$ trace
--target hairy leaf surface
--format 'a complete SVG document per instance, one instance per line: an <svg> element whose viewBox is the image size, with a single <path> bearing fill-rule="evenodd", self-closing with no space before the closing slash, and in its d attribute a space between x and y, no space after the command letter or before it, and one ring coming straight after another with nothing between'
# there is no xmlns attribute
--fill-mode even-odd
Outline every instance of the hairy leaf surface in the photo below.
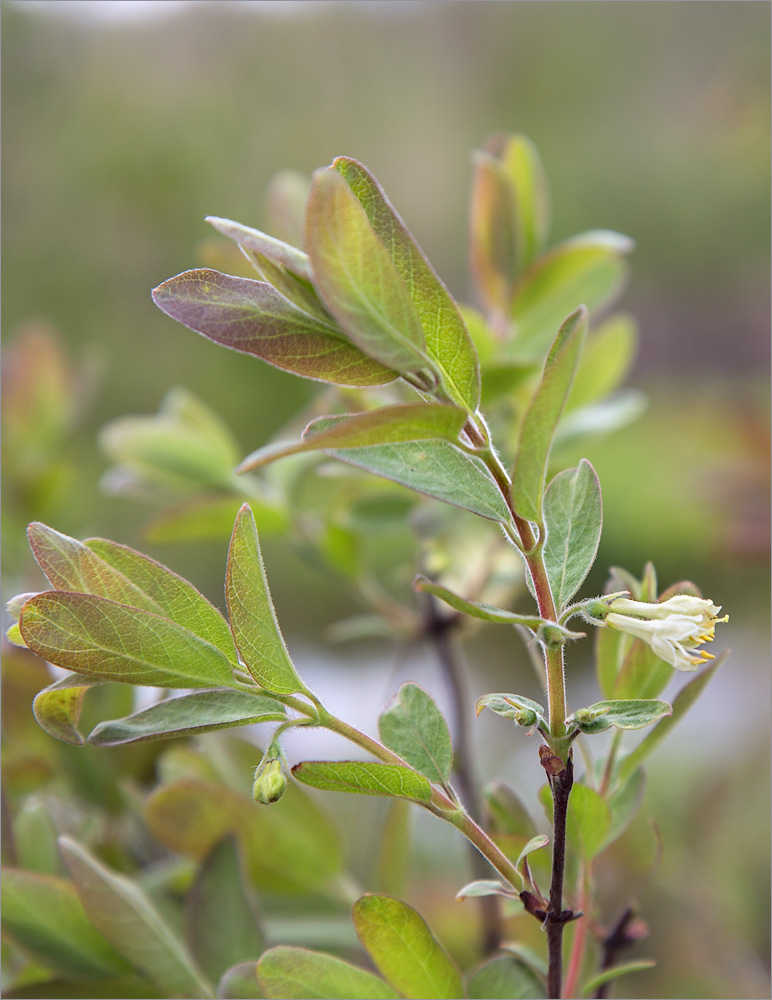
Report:
<svg viewBox="0 0 772 1000"><path fill-rule="evenodd" d="M453 749L446 721L428 693L414 683L407 683L402 685L395 699L379 717L379 730L382 742L411 766L424 775L433 783L444 784L448 783L453 762Z"/></svg>
<svg viewBox="0 0 772 1000"><path fill-rule="evenodd" d="M431 786L425 776L406 766L394 763L349 761L330 762L320 761L304 761L292 768L293 776L303 783L326 790L378 796L405 798L426 803L431 800Z"/></svg>
<svg viewBox="0 0 772 1000"><path fill-rule="evenodd" d="M565 470L557 475L548 486L544 498L544 520L546 535L544 550L544 563L558 612L563 610L581 585L594 562L600 540L602 523L602 506L600 484L594 469L586 459L582 459L577 468Z"/></svg>

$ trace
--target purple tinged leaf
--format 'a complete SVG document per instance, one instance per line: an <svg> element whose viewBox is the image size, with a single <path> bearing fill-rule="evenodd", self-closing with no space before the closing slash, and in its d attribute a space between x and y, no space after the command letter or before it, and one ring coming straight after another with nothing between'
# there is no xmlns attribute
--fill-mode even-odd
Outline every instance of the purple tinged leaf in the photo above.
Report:
<svg viewBox="0 0 772 1000"><path fill-rule="evenodd" d="M283 457L310 451L350 448L417 440L440 439L457 441L467 419L466 411L452 405L419 403L389 406L362 413L316 418L304 429L302 441L290 444L275 444L259 449L244 460L236 471L243 472L254 469Z"/></svg>
<svg viewBox="0 0 772 1000"><path fill-rule="evenodd" d="M314 283L327 307L351 339L369 356L389 367L405 373L416 372L431 366L425 350L426 346L423 330L406 285L381 241L374 232L363 208L345 180L334 168L330 167L315 172L306 209L305 242L312 262Z"/></svg>
<svg viewBox="0 0 772 1000"><path fill-rule="evenodd" d="M426 351L439 375L446 397L474 414L479 403L480 395L479 365L474 345L459 309L426 257L393 207L375 177L360 163L348 157L338 157L331 166L342 176L361 205L376 236L387 252L397 272L407 288L421 325Z"/></svg>
<svg viewBox="0 0 772 1000"><path fill-rule="evenodd" d="M205 219L220 233L247 249L270 258L283 267L302 278L309 280L311 276L311 269L308 254L276 238L231 220L210 216Z"/></svg>
<svg viewBox="0 0 772 1000"><path fill-rule="evenodd" d="M384 384L396 378L398 374L362 353L333 323L325 324L299 309L267 283L227 275L208 269L198 269L185 272L159 285L153 292L154 301L167 315L223 346L259 357L267 363L305 378L354 386Z"/></svg>

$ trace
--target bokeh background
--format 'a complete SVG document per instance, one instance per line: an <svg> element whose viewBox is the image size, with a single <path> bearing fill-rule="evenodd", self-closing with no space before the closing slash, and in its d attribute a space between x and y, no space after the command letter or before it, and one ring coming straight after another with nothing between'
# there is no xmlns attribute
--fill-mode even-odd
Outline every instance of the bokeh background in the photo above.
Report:
<svg viewBox="0 0 772 1000"><path fill-rule="evenodd" d="M3 3L3 338L7 358L30 329L51 328L82 377L77 418L61 443L68 471L56 479L56 528L82 537L95 533L139 546L148 506L99 491L106 463L96 444L99 427L128 413L152 413L171 385L186 385L224 417L247 453L265 442L316 390L315 386L216 347L171 322L151 304L150 288L198 262L197 247L211 236L203 216L215 214L265 228L264 190L278 169L311 171L344 152L373 169L443 279L460 300L471 296L466 257L470 153L493 131L525 131L539 147L551 182L554 242L588 228L610 228L633 236L632 280L621 304L640 321L641 346L631 382L650 395L650 408L637 424L594 443L588 453L603 483L605 523L598 563L588 586L600 588L610 564L640 572L646 558L656 562L663 585L688 576L732 615L719 640L734 651L709 692L652 763L647 805L662 829L663 860L639 882L652 937L641 949L661 962L654 972L618 982L617 996L762 997L769 992L769 273L770 8L766 2L354 2L39 2ZM265 554L285 634L304 671L334 702L359 683L373 694L367 726L401 680L413 675L430 689L437 681L417 652L397 666L389 646L343 651L324 645L324 627L348 612L347 604L276 539ZM36 511L7 468L3 523L6 596L38 586L22 529ZM472 693L518 689L515 674L529 669L497 635L483 631L467 649ZM531 746L518 757L495 719L479 748L480 773L510 781L532 795L540 779ZM220 601L225 546L212 544L150 550ZM440 920L452 897L447 888L414 902ZM19 366L6 365L6 395L12 402ZM589 673L575 682L593 689Z"/></svg>

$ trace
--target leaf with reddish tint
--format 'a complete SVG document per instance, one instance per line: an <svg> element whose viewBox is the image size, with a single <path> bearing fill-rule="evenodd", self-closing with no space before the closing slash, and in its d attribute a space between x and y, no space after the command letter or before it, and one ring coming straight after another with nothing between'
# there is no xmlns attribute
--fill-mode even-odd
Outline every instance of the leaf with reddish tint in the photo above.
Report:
<svg viewBox="0 0 772 1000"><path fill-rule="evenodd" d="M479 365L474 345L458 307L394 208L376 179L362 164L348 157L338 157L330 167L342 176L364 211L375 235L385 248L396 270L407 289L420 322L426 350L440 379L447 398L473 413L479 404L480 394Z"/></svg>
<svg viewBox="0 0 772 1000"><path fill-rule="evenodd" d="M240 963L258 960L264 949L264 940L254 908L245 891L245 884L235 839L230 835L214 846L204 861L185 899L185 928L187 944L205 974L214 982L218 982L227 969Z"/></svg>
<svg viewBox="0 0 772 1000"><path fill-rule="evenodd" d="M512 478L512 499L515 509L519 515L537 523L541 521L544 486L549 455L555 430L569 393L582 347L587 324L587 310L581 306L564 320L548 354L541 381L524 416Z"/></svg>
<svg viewBox="0 0 772 1000"><path fill-rule="evenodd" d="M412 301L406 283L400 275L383 243L376 234L362 206L347 182L334 168L318 169L313 176L305 217L305 242L312 262L314 284L326 306L350 338L365 353L390 368L403 372L415 372L431 366L426 353L426 343L420 319Z"/></svg>
<svg viewBox="0 0 772 1000"><path fill-rule="evenodd" d="M359 938L384 978L408 1000L418 1000L429 997L445 1000L463 997L464 993L461 978L457 968L433 936L424 920L414 909L398 899L380 895L365 895L357 901L352 910L353 921Z"/></svg>
<svg viewBox="0 0 772 1000"><path fill-rule="evenodd" d="M312 998L323 998L327 1000L349 1000L354 997L360 1000L396 1000L400 996L386 982L369 972L333 956L301 948L281 946L270 949L261 959L257 967L257 977L265 997L280 1000L308 1000Z"/></svg>
<svg viewBox="0 0 772 1000"><path fill-rule="evenodd" d="M268 721L283 721L286 715L284 707L271 699L244 691L224 690L204 690L161 701L124 718L102 722L89 734L88 743L101 746L113 746L209 732Z"/></svg>
<svg viewBox="0 0 772 1000"><path fill-rule="evenodd" d="M85 743L83 737L77 728L85 692L90 687L103 682L99 679L73 674L60 679L39 692L33 702L33 711L38 724L47 732L58 739L76 746L81 746Z"/></svg>
<svg viewBox="0 0 772 1000"><path fill-rule="evenodd" d="M445 404L418 403L389 406L362 413L316 418L304 429L301 442L272 444L253 453L242 462L237 471L247 471L284 457L308 451L340 449L419 440L442 439L453 442L457 440L467 418L466 412L458 407Z"/></svg>
<svg viewBox="0 0 772 1000"><path fill-rule="evenodd" d="M145 803L145 819L153 835L168 848L200 863L220 840L231 833L236 837L249 875L254 885L265 892L298 893L321 889L337 876L341 868L341 848L339 835L326 814L296 784L289 784L279 803L269 806L258 805L251 799L220 786L196 780L185 780L160 786ZM259 760L260 752L255 750L255 765Z"/></svg>
<svg viewBox="0 0 772 1000"><path fill-rule="evenodd" d="M97 678L150 686L191 688L233 686L232 664L223 653L188 630L165 618L91 595L62 592L47 592L34 597L23 606L20 621L21 632L29 648L48 661L62 667Z"/></svg>
<svg viewBox="0 0 772 1000"><path fill-rule="evenodd" d="M311 279L311 269L308 255L299 249L269 235L234 221L209 215L205 221L209 222L217 231L247 249L267 257L296 275L307 280Z"/></svg>
<svg viewBox="0 0 772 1000"><path fill-rule="evenodd" d="M248 504L243 504L235 523L228 555L226 574L226 597L233 636L240 655L255 680L267 690L280 694L306 693L305 686L297 674L287 651L276 617L265 572L254 518Z"/></svg>
<svg viewBox="0 0 772 1000"><path fill-rule="evenodd" d="M69 872L89 920L125 959L157 985L164 995L195 998L213 998L212 988L201 975L183 944L161 916L143 890L129 879L109 869L81 845L67 837L61 837L59 844Z"/></svg>
<svg viewBox="0 0 772 1000"><path fill-rule="evenodd" d="M267 283L227 275L208 269L186 271L164 282L153 291L154 301L167 315L217 343L243 353L252 354L275 366L306 378L354 386L383 384L397 378L397 373L364 354L333 324L327 324L301 310Z"/></svg>

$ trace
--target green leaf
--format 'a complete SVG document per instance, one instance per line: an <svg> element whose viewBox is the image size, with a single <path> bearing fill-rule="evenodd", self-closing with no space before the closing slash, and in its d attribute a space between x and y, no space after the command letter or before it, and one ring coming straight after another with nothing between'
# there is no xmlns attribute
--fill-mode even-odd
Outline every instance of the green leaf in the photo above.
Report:
<svg viewBox="0 0 772 1000"><path fill-rule="evenodd" d="M238 472L248 471L287 456L312 451L365 447L373 445L440 439L456 442L467 418L466 412L457 407L444 404L419 403L390 406L362 413L316 418L304 429L301 442L272 444L258 450L246 458L238 468Z"/></svg>
<svg viewBox="0 0 772 1000"><path fill-rule="evenodd" d="M40 691L33 701L33 712L38 723L46 732L58 739L76 746L84 745L83 737L77 728L85 692L90 687L103 682L98 679L74 674L62 678Z"/></svg>
<svg viewBox="0 0 772 1000"><path fill-rule="evenodd" d="M635 816L641 803L645 789L645 773L643 768L638 768L620 788L611 795L607 800L611 813L611 824L603 845L603 850L623 833Z"/></svg>
<svg viewBox="0 0 772 1000"><path fill-rule="evenodd" d="M410 873L410 802L402 799L395 799L389 803L382 829L378 851L378 888L387 894L399 896L404 892Z"/></svg>
<svg viewBox="0 0 772 1000"><path fill-rule="evenodd" d="M505 500L494 480L480 459L465 454L447 441L427 440L426 441L379 445L368 447L330 450L328 454L346 463L398 483L408 488L477 514L487 519L507 524L511 523L511 516Z"/></svg>
<svg viewBox="0 0 772 1000"><path fill-rule="evenodd" d="M458 970L437 942L423 919L415 910L400 900L380 895L365 895L357 901L352 910L353 921L361 942L386 980L408 1000L420 1000L424 998L438 998L442 1000L463 997L463 987Z"/></svg>
<svg viewBox="0 0 772 1000"><path fill-rule="evenodd" d="M128 547L100 538L86 539L85 545L118 573L130 581L154 602L155 608L146 608L189 630L202 639L220 650L232 661L236 662L236 651L228 625L222 614L190 583L156 561ZM111 597L108 592L97 596Z"/></svg>
<svg viewBox="0 0 772 1000"><path fill-rule="evenodd" d="M485 707L497 714L515 723L531 728L538 725L548 731L547 724L545 720L545 709L533 700L518 695L499 693L494 693L481 696L475 704L475 711L478 716ZM519 719L525 711L527 721L520 722ZM528 720L527 712L535 716L533 721Z"/></svg>
<svg viewBox="0 0 772 1000"><path fill-rule="evenodd" d="M581 987L581 996L587 996L604 984L609 982L623 975L647 970L655 966L657 961L650 959L640 959L633 961L613 966L584 982Z"/></svg>
<svg viewBox="0 0 772 1000"><path fill-rule="evenodd" d="M496 134L487 141L482 152L475 153L470 226L471 240L471 267L481 294L490 310L509 312L517 275L543 247L549 224L549 201L546 179L537 150L524 135Z"/></svg>
<svg viewBox="0 0 772 1000"><path fill-rule="evenodd" d="M578 441L592 437L596 438L624 428L640 418L648 409L648 398L644 392L633 388L626 388L618 391L604 400L575 409L563 415L557 428L553 444L563 449L575 446Z"/></svg>
<svg viewBox="0 0 772 1000"><path fill-rule="evenodd" d="M707 667L699 673L683 687L673 701L671 715L662 719L654 728L620 764L618 777L621 782L625 782L656 747L678 721L683 717L729 654L727 650L719 656Z"/></svg>
<svg viewBox="0 0 772 1000"><path fill-rule="evenodd" d="M626 313L619 313L610 317L593 330L589 332L566 406L567 413L602 399L618 388L624 383L634 359L637 341L637 327L634 319Z"/></svg>
<svg viewBox="0 0 772 1000"><path fill-rule="evenodd" d="M480 385L479 366L475 348L458 307L401 219L395 211L375 177L360 163L347 157L338 157L332 166L342 176L361 205L375 234L387 251L395 268L407 289L418 316L425 341L426 352L431 359L447 397L473 414L480 402Z"/></svg>
<svg viewBox="0 0 772 1000"><path fill-rule="evenodd" d="M601 693L608 698L613 697L619 672L622 664L627 643L625 634L610 628L598 628L596 632L595 650L596 675Z"/></svg>
<svg viewBox="0 0 772 1000"><path fill-rule="evenodd" d="M150 686L187 688L233 686L232 664L223 653L188 630L162 617L91 595L62 592L46 592L28 601L21 612L20 628L29 648L48 661L79 673L103 679Z"/></svg>
<svg viewBox="0 0 772 1000"><path fill-rule="evenodd" d="M529 969L515 958L507 956L501 956L490 960L477 968L470 977L466 996L472 1000L536 1000L546 997L546 992L540 979Z"/></svg>
<svg viewBox="0 0 772 1000"><path fill-rule="evenodd" d="M259 987L256 974L257 968L257 962L247 962L238 964L225 972L218 983L217 992L218 1000L263 1000L264 995Z"/></svg>
<svg viewBox="0 0 772 1000"><path fill-rule="evenodd" d="M283 721L286 716L285 707L271 699L246 692L229 690L206 690L164 700L124 718L102 722L89 734L88 743L100 746L114 746L203 733L244 725L270 721Z"/></svg>
<svg viewBox="0 0 772 1000"><path fill-rule="evenodd" d="M3 931L11 941L26 951L39 964L69 978L82 977L92 979L125 973L130 967L90 922L71 883L61 878L5 867L2 873L2 897Z"/></svg>
<svg viewBox="0 0 772 1000"><path fill-rule="evenodd" d="M248 504L244 504L237 516L229 549L226 574L226 597L233 636L240 655L253 677L265 689L281 694L305 693L306 689L296 672L285 646L276 618L264 569L254 517Z"/></svg>
<svg viewBox="0 0 772 1000"><path fill-rule="evenodd" d="M541 382L524 416L512 480L512 498L515 509L522 516L537 523L541 522L542 501L546 471L553 435L568 394L581 350L587 323L587 309L581 306L564 320L548 354Z"/></svg>
<svg viewBox="0 0 772 1000"><path fill-rule="evenodd" d="M639 699L652 698L661 693L673 677L673 669L671 665L659 657L649 645L640 639L634 639L628 649L617 677L614 689L614 699Z"/></svg>
<svg viewBox="0 0 772 1000"><path fill-rule="evenodd" d="M302 251L276 238L234 221L209 215L205 220L223 235L245 248L266 256L299 277L310 280L311 276L311 267L308 255Z"/></svg>
<svg viewBox="0 0 772 1000"><path fill-rule="evenodd" d="M604 849L611 826L611 814L608 804L598 792L586 785L574 784L569 801L566 829L567 840L571 848L589 861ZM552 818L552 797L549 785L545 785L540 789L539 797L549 817Z"/></svg>
<svg viewBox="0 0 772 1000"><path fill-rule="evenodd" d="M383 243L376 235L362 206L344 179L333 167L317 170L313 175L305 219L305 242L311 259L314 283L324 303L349 337L364 353L391 369L407 373L430 367L423 330L408 290Z"/></svg>
<svg viewBox="0 0 772 1000"><path fill-rule="evenodd" d="M484 828L495 834L505 834L523 837L527 840L536 835L536 828L533 818L518 794L511 788L499 781L494 781L484 788L483 795L487 821Z"/></svg>
<svg viewBox="0 0 772 1000"><path fill-rule="evenodd" d="M157 1000L158 990L146 979L133 974L125 977L93 980L63 978L44 981L36 981L26 985L19 985L2 993L9 1000L87 1000L102 1000L106 997L120 997L124 1000Z"/></svg>
<svg viewBox="0 0 772 1000"><path fill-rule="evenodd" d="M428 693L414 683L406 683L401 686L396 697L379 718L379 731L382 743L394 752L433 783L444 785L448 783L453 762L453 749L446 721Z"/></svg>
<svg viewBox="0 0 772 1000"><path fill-rule="evenodd" d="M515 344L519 352L528 351L538 353L544 349L565 317L582 302L592 315L608 304L618 295L625 283L628 268L624 257L633 247L633 242L621 234L605 231L591 231L564 241L535 259L518 282L512 306L512 317L515 321L517 334Z"/></svg>
<svg viewBox="0 0 772 1000"><path fill-rule="evenodd" d="M158 286L153 292L154 302L169 316L217 343L240 352L254 355L274 366L305 378L355 386L383 384L397 378L397 373L367 355L347 340L345 335L334 322L325 323L299 309L267 283L227 275L208 269L197 269L181 273Z"/></svg>
<svg viewBox="0 0 772 1000"><path fill-rule="evenodd" d="M67 867L89 920L134 967L148 977L167 995L196 998L213 998L212 988L202 977L181 942L163 920L143 891L129 879L110 870L79 844L67 837L61 837L60 845Z"/></svg>
<svg viewBox="0 0 772 1000"><path fill-rule="evenodd" d="M594 469L586 459L582 459L577 468L565 470L557 475L548 486L544 498L544 520L546 536L544 548L544 562L554 599L559 612L564 609L583 582L595 559L601 535L602 507L600 484Z"/></svg>
<svg viewBox="0 0 772 1000"><path fill-rule="evenodd" d="M619 700L615 699L596 703L584 709L577 710L565 721L568 726L575 724L583 733L592 734L603 732L612 727L623 729L637 729L646 727L671 714L673 710L670 704L660 700L640 699Z"/></svg>
<svg viewBox="0 0 772 1000"><path fill-rule="evenodd" d="M549 844L549 838L545 835L536 835L530 839L522 849L515 864L516 869L520 874L522 864L531 853L544 847Z"/></svg>
<svg viewBox="0 0 772 1000"><path fill-rule="evenodd" d="M398 1000L399 994L380 978L367 971L335 957L301 948L280 946L271 949L262 957L257 967L257 977L266 998L280 1000L370 1000Z"/></svg>
<svg viewBox="0 0 772 1000"><path fill-rule="evenodd" d="M251 879L258 888L267 892L290 893L306 893L321 889L337 876L341 867L341 850L339 834L324 811L296 785L290 784L278 804L271 807L259 806L249 797L216 785L193 779L162 785L145 802L145 819L153 835L167 848L201 863L217 842L229 834L235 835ZM261 754L255 749L255 765Z"/></svg>
<svg viewBox="0 0 772 1000"><path fill-rule="evenodd" d="M497 880L477 880L466 885L457 893L456 899L460 901L469 898L475 898L495 895L499 895L511 898L514 896L512 888Z"/></svg>
<svg viewBox="0 0 772 1000"><path fill-rule="evenodd" d="M220 841L208 854L186 897L185 904L185 933L187 944L202 970L214 982L218 982L227 969L239 963L258 960L264 949L264 941L254 909L245 892L245 884L235 839L229 836Z"/></svg>
<svg viewBox="0 0 772 1000"><path fill-rule="evenodd" d="M213 497L209 496L173 505L157 513L145 524L142 534L144 540L152 544L175 544L180 542L229 539L232 532L234 521L244 499L233 497ZM289 523L287 512L282 507L260 502L250 496L250 503L263 536L285 533Z"/></svg>
<svg viewBox="0 0 772 1000"><path fill-rule="evenodd" d="M431 799L431 786L427 778L408 767L393 763L348 761L333 762L315 761L304 761L293 767L292 774L298 781L325 790L391 797L405 798L427 804Z"/></svg>
<svg viewBox="0 0 772 1000"><path fill-rule="evenodd" d="M446 588L419 574L414 578L413 587L417 592L427 592L442 600L457 611L475 618L490 622L512 625L521 625L536 631L546 621L536 616L522 616L491 605L468 601Z"/></svg>

